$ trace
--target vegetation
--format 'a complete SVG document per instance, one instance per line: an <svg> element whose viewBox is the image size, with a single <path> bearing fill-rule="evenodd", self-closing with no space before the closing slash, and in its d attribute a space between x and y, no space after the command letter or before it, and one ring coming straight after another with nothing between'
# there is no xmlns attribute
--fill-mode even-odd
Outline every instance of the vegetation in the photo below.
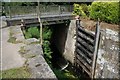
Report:
<svg viewBox="0 0 120 80"><path fill-rule="evenodd" d="M16 68L8 70L2 71L2 77L3 79L8 78L6 79L10 78L8 79L13 78L30 78L31 75L28 68L26 67L19 67L21 68Z"/></svg>
<svg viewBox="0 0 120 80"><path fill-rule="evenodd" d="M7 41L7 42L17 44L18 43L22 43L22 41L17 41L15 36L14 35L14 34L10 29L9 38Z"/></svg>
<svg viewBox="0 0 120 80"><path fill-rule="evenodd" d="M86 17L86 16L91 19L96 20L99 18L101 21L104 21L108 23L113 23L118 24L120 20L119 19L119 3L117 2L92 2L92 4L91 5L81 4L74 4L74 9L73 14L78 15L80 15L82 17Z"/></svg>
<svg viewBox="0 0 120 80"><path fill-rule="evenodd" d="M44 56L47 62L52 69L55 74L56 75L58 79L63 80L68 80L77 79L73 74L73 73L67 70L60 71L62 70L54 68L53 68L52 64L55 64L51 62L52 56L51 54L53 53L50 47L51 43L50 45L50 41L52 34L52 28L48 26L44 26L43 31L43 46ZM39 29L37 27L33 29L33 27L29 28L27 29L29 30L25 30L24 34L28 33L27 34L29 35L25 35L25 37L29 38L36 37L34 36L35 33L38 37L40 35L36 34L39 32ZM27 52L26 51L24 47L20 47L22 48L18 51L23 54L25 53L23 52ZM28 58L32 58L36 56L37 55L23 55ZM34 32L34 34L33 33L31 32ZM30 35L32 36L27 36Z"/></svg>
<svg viewBox="0 0 120 80"><path fill-rule="evenodd" d="M47 26L46 25L43 29L43 45L44 55L48 63L51 63L50 60L52 58L51 54L52 52L50 48L50 40L52 33L51 29ZM23 31L26 39L31 38L37 38L37 40L40 36L40 31L39 33L40 29L39 31L38 27L32 27L28 28L28 29ZM24 53L25 52L23 48L21 46L21 48L19 52ZM37 41L36 43L38 43ZM32 44L34 44L33 42Z"/></svg>
<svg viewBox="0 0 120 80"><path fill-rule="evenodd" d="M8 42L13 43L17 42L16 41L16 38L14 37L10 37L8 40Z"/></svg>
<svg viewBox="0 0 120 80"><path fill-rule="evenodd" d="M100 20L110 23L114 23L118 24L119 22L119 3L117 2L93 2L90 9L90 17L91 19L95 19L95 20L99 18Z"/></svg>
<svg viewBox="0 0 120 80"><path fill-rule="evenodd" d="M23 47L20 47L19 53L23 55L24 54L28 52L30 50L26 50L25 47L26 46L21 46Z"/></svg>
<svg viewBox="0 0 120 80"><path fill-rule="evenodd" d="M67 70L65 70L61 71L60 69L53 68L52 64L54 64L54 62L51 62L52 57L51 54L53 53L50 47L51 43L50 45L50 41L52 34L52 29L50 27L46 26L45 26L43 30L43 48L45 56L45 58L48 63L57 77L59 80L69 80L78 79L72 74L73 73Z"/></svg>
<svg viewBox="0 0 120 80"><path fill-rule="evenodd" d="M78 77L73 75L73 73L67 70L60 71L62 70L56 69L54 68L53 70L59 80L79 80Z"/></svg>
<svg viewBox="0 0 120 80"><path fill-rule="evenodd" d="M50 40L52 33L51 29L47 26L45 26L43 30L43 48L45 57L48 63L51 63L51 61L52 55L51 57L52 52L50 46Z"/></svg>
<svg viewBox="0 0 120 80"><path fill-rule="evenodd" d="M37 38L38 39L40 35L39 29L38 28L33 26L34 27L31 27L26 30L25 30L24 34L26 39L31 38Z"/></svg>
<svg viewBox="0 0 120 80"><path fill-rule="evenodd" d="M78 4L74 4L74 9L73 14L83 16L81 17L86 17L86 15L84 11L83 12L83 7Z"/></svg>

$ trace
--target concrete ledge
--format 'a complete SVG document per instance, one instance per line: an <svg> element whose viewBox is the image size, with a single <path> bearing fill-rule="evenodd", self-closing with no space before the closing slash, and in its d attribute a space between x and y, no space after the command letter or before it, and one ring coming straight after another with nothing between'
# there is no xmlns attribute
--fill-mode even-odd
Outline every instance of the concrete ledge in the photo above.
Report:
<svg viewBox="0 0 120 80"><path fill-rule="evenodd" d="M24 64L24 66L28 67L30 69L30 73L32 74L30 78L37 78L42 79L40 78L44 79L48 78L49 79L57 79L55 75L45 60L43 54L42 46L39 44L38 45L39 40L35 39L36 38L25 39L20 27L20 25L16 25L18 26L10 26L10 31L12 34L11 36L16 38L16 39L18 43L15 44L21 43L24 44L20 49L19 52L21 55L21 56L25 58L26 60Z"/></svg>
<svg viewBox="0 0 120 80"><path fill-rule="evenodd" d="M41 78L45 79L46 78L53 79L57 79L55 75L49 66L46 62L44 58L42 49L41 45L37 44L29 44L31 45L26 45L25 48L28 52L24 54L25 56L27 53L28 57L26 55L27 58L27 63L26 63L30 69L31 74L32 72L32 77L30 78Z"/></svg>

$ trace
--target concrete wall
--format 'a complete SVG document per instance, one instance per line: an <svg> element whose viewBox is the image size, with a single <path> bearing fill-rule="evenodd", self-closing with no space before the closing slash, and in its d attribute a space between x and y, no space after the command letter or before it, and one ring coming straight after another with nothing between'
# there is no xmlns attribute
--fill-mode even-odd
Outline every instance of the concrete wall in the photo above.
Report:
<svg viewBox="0 0 120 80"><path fill-rule="evenodd" d="M75 40L76 36L75 37L76 33L76 24L75 26L76 22L75 20L71 20L68 31L67 36L66 42L65 45L65 49L63 54L65 58L73 64L74 62L74 55L75 57L74 53L75 49L75 45L76 39Z"/></svg>
<svg viewBox="0 0 120 80"><path fill-rule="evenodd" d="M74 31L76 30L75 26L76 28L75 24L75 20L71 20L70 23L66 24L56 25L55 24L54 29L53 33L54 31L53 37L53 41L52 39L53 43L52 44L57 47L57 48L61 54L62 54L64 58L72 63L74 62L74 57L75 43L75 38L74 37L76 32Z"/></svg>
<svg viewBox="0 0 120 80"><path fill-rule="evenodd" d="M120 44L119 39L118 32L108 29L103 29L105 30L101 30L100 43L98 53L97 63L96 67L95 78L119 78L120 73L119 72L120 68L119 70L119 63L120 65L119 60L119 42Z"/></svg>

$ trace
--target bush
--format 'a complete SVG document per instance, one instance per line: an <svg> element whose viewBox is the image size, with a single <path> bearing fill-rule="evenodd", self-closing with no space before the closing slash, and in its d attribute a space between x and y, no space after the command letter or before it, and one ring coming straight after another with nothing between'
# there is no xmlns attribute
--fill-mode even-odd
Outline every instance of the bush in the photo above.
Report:
<svg viewBox="0 0 120 80"><path fill-rule="evenodd" d="M75 15L79 15L83 17L86 17L86 15L84 11L86 8L83 8L83 6L81 6L78 4L74 4L74 9L73 14ZM84 10L83 11L83 9L84 9Z"/></svg>
<svg viewBox="0 0 120 80"><path fill-rule="evenodd" d="M45 40L49 40L51 37L52 33L51 29L47 26L46 25L43 29L43 39Z"/></svg>
<svg viewBox="0 0 120 80"><path fill-rule="evenodd" d="M52 57L51 55L52 53L50 46L50 39L52 35L52 31L51 30L48 26L45 26L43 29L43 47L45 58L50 65L51 61L50 61Z"/></svg>
<svg viewBox="0 0 120 80"><path fill-rule="evenodd" d="M26 39L31 38L37 38L37 40L40 36L40 33L38 28L36 27L32 27L28 28L28 29L25 33L25 38L28 38Z"/></svg>
<svg viewBox="0 0 120 80"><path fill-rule="evenodd" d="M90 18L96 20L99 18L102 22L103 21L110 23L114 23L118 24L119 22L119 14L118 16L119 12L119 3L117 2L93 2L90 8Z"/></svg>
<svg viewBox="0 0 120 80"><path fill-rule="evenodd" d="M80 5L82 9L82 11L87 15L85 16L89 16L89 6L86 5L88 4L82 4Z"/></svg>

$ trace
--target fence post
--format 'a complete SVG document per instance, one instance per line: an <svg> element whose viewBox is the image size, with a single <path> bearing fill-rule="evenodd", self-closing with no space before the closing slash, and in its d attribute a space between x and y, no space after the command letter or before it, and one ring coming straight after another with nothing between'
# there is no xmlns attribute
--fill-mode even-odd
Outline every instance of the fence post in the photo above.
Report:
<svg viewBox="0 0 120 80"><path fill-rule="evenodd" d="M94 52L93 55L94 53L93 57L92 70L92 80L94 78L95 72L96 62L98 50L99 44L100 32L99 20L96 25L95 40Z"/></svg>
<svg viewBox="0 0 120 80"><path fill-rule="evenodd" d="M38 16L38 20L40 25L40 42L41 46L43 41L42 40L42 23L40 18L40 14L39 5L39 1L38 4L37 12Z"/></svg>
<svg viewBox="0 0 120 80"><path fill-rule="evenodd" d="M61 13L61 6L59 4L59 10L58 8L59 12L59 16Z"/></svg>
<svg viewBox="0 0 120 80"><path fill-rule="evenodd" d="M23 19L21 19L21 28L23 31L24 34L26 29L25 23Z"/></svg>

